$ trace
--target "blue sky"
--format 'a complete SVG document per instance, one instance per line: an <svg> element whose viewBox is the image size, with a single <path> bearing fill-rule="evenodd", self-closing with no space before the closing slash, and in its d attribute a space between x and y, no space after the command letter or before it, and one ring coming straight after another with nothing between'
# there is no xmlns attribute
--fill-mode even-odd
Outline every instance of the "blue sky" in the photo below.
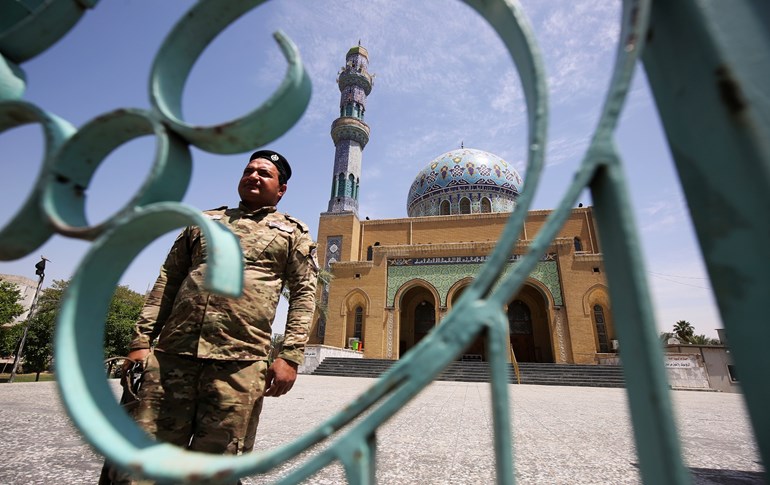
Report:
<svg viewBox="0 0 770 485"><path fill-rule="evenodd" d="M359 214L373 219L404 217L407 190L420 169L442 153L463 145L495 153L514 165L525 178L526 115L517 73L498 36L475 12L458 0L426 0L420 3L398 0L273 0L245 15L213 42L196 65L186 88L183 103L187 122L209 125L233 119L256 108L281 82L286 66L271 33L282 29L298 46L313 84L313 97L301 121L269 147L285 154L295 170L280 209L304 220L315 235L319 216L328 204L334 151L328 127L338 115L339 91L334 80L348 49L360 41L370 52L370 71L377 75L367 103L366 121L371 126L371 139L364 151ZM169 30L194 1L109 0L100 3L57 45L21 66L29 77L25 99L79 127L97 116L119 108L149 108L148 81L151 62ZM684 199L642 68L638 70L616 137L623 160L647 267L659 328L667 330L679 319L689 320L699 332L713 337L721 326ZM545 61L550 97L547 167L532 208L553 209L570 183L594 129L609 78L619 27L619 3L596 0L521 1L532 24ZM100 222L120 208L140 186L153 158L154 140L146 136L116 149L99 168L87 192L87 214L91 223ZM40 164L42 136L38 127L30 125L0 133L0 156L5 169L0 192L0 224L7 223L33 184ZM194 174L184 202L202 209L237 204L236 184L248 154L224 156L193 149ZM22 260L0 263L0 272L34 277L34 264L42 254L51 259L46 280L69 278L91 243L55 236L45 245ZM125 273L123 282L142 293L151 285L174 235L170 234L150 245ZM587 205L591 203L588 193L580 199Z"/></svg>

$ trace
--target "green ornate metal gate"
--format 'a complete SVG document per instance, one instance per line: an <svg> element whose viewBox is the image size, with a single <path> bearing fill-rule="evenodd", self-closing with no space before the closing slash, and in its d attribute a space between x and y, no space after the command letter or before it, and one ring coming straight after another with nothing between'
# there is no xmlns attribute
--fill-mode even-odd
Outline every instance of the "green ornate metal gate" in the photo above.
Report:
<svg viewBox="0 0 770 485"><path fill-rule="evenodd" d="M178 22L156 54L150 85L151 111L120 109L98 117L78 130L60 118L23 100L25 77L20 65L58 41L97 0L21 0L0 5L0 132L27 123L39 123L45 132L45 161L34 188L18 213L0 232L0 260L16 259L31 253L55 233L94 242L71 282L57 323L56 355L59 388L67 411L86 439L112 462L161 481L214 483L266 471L327 439L332 443L281 481L295 484L332 462L340 460L351 483L371 483L375 479L376 429L426 386L479 335L486 337L491 367L498 483L514 483L505 345L508 321L500 308L517 291L563 223L583 188L590 188L595 204L619 335L624 351L624 367L642 476L646 483L685 483L690 481L680 453L640 252L621 163L612 138L636 64L641 58L647 71L690 208L737 366L763 461L770 459L770 390L766 376L770 374L770 326L762 324L763 302L770 294L770 267L735 253L765 254L770 238L770 110L766 84L770 76L770 59L765 52L770 39L770 4L756 0L624 1L614 74L599 123L574 180L519 265L501 281L503 264L513 249L540 178L546 145L547 93L541 58L525 14L515 0L467 0L499 34L518 69L525 94L529 125L527 179L518 205L488 263L440 326L348 408L294 442L268 452L236 457L195 454L149 439L119 408L105 381L101 364L102 322L114 287L130 262L150 241L169 230L191 224L200 226L213 248L207 284L212 291L235 296L241 291L241 253L234 235L201 216L198 210L179 203L190 179L191 163L189 144L213 153L240 153L265 144L287 131L304 112L310 97L310 83L294 44L280 33L274 35L289 64L284 81L268 101L242 118L216 126L191 126L181 117L181 91L195 61L208 44L237 17L259 5L263 0L201 0ZM136 196L110 220L92 227L85 218L83 195L98 165L111 150L136 137L150 134L158 139L153 169ZM338 434L364 412L368 415ZM724 184L739 190L722 191Z"/></svg>

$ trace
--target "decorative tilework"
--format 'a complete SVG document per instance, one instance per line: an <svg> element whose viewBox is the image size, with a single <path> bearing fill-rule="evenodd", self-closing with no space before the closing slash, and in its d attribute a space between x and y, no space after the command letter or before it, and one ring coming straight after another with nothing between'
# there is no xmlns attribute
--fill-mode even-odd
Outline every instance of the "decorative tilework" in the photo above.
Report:
<svg viewBox="0 0 770 485"><path fill-rule="evenodd" d="M507 202L492 205L492 212L502 212L512 210L523 183L521 177L513 167L496 155L480 150L464 148L445 153L428 164L416 177L410 188L407 203L407 212L410 217L429 215L437 215L433 208L438 200L451 200L453 195L468 195L472 193L497 193L497 197Z"/></svg>
<svg viewBox="0 0 770 485"><path fill-rule="evenodd" d="M368 59L359 46L358 50L351 50L346 57L346 63L338 73L338 84L341 94L340 99L341 117L336 119L332 125L331 134L335 144L335 157L332 184L333 191L328 204L328 213L352 212L358 214L358 193L362 160L362 151L369 139L369 128L363 120L367 96L372 89L372 77L368 72Z"/></svg>
<svg viewBox="0 0 770 485"><path fill-rule="evenodd" d="M559 344L559 355L562 363L567 362L566 352L565 350L567 343L564 334L564 328L562 317L562 313L561 308L556 308L554 314L555 312L555 324L557 336Z"/></svg>
<svg viewBox="0 0 770 485"><path fill-rule="evenodd" d="M340 257L340 251L342 243L342 237L339 236L327 237L326 256L324 264L324 268L328 270L331 263L338 261Z"/></svg>
<svg viewBox="0 0 770 485"><path fill-rule="evenodd" d="M341 237L327 237L327 244L326 257L324 263L324 268L328 271L331 264L335 262L339 259L342 240ZM325 337L325 332L326 322L325 318L322 314L318 319L317 336L321 338ZM327 305L329 299L328 286L323 286L322 289L321 300L323 305Z"/></svg>
<svg viewBox="0 0 770 485"><path fill-rule="evenodd" d="M386 310L387 316L387 325L386 323L387 331L387 347L386 358L393 358L393 348L394 326L394 315L392 310Z"/></svg>
<svg viewBox="0 0 770 485"><path fill-rule="evenodd" d="M481 264L475 263L408 265L403 266L393 265L388 265L387 303L391 306L395 305L395 294L400 287L409 281L417 278L422 279L432 284L439 293L441 300L441 306L446 306L446 299L449 289L457 282L464 278L476 276L481 268ZM556 305L563 305L556 261L539 261L530 276L530 277L540 282L550 291ZM505 276L509 273L517 262L510 262L506 264Z"/></svg>

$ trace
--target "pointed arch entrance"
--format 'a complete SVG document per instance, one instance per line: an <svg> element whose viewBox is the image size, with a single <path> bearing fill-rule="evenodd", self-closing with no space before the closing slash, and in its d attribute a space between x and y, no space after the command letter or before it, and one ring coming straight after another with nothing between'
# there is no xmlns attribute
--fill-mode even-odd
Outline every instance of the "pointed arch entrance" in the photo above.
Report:
<svg viewBox="0 0 770 485"><path fill-rule="evenodd" d="M518 362L554 362L554 357L552 340L547 309L547 299L533 286L526 283L508 305L506 312L508 317L510 345Z"/></svg>
<svg viewBox="0 0 770 485"><path fill-rule="evenodd" d="M399 353L400 357L422 340L436 325L437 317L436 313L438 305L434 293L424 286L417 285L407 290L400 298L399 325Z"/></svg>
<svg viewBox="0 0 770 485"><path fill-rule="evenodd" d="M524 285L517 295L512 299L505 310L508 315L510 344L518 362L554 362L554 357L552 339L549 322L548 307L548 300L532 282ZM486 347L483 337L479 337L465 350L461 358L468 360L482 359L486 361ZM459 299L463 292L472 282L470 278L456 284L449 292L448 299L452 308Z"/></svg>
<svg viewBox="0 0 770 485"><path fill-rule="evenodd" d="M479 336L458 358L460 360L469 360L473 361L478 360L486 360L486 346L483 336ZM458 282L449 290L448 297L450 304L450 311L460 298L463 293L473 281L472 278L467 278Z"/></svg>

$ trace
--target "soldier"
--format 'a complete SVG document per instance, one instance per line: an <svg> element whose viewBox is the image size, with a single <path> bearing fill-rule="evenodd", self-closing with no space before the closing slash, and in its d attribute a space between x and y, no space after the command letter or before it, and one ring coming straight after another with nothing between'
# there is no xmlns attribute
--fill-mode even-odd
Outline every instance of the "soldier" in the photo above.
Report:
<svg viewBox="0 0 770 485"><path fill-rule="evenodd" d="M204 212L207 216L225 225L240 238L244 261L243 295L236 299L210 294L202 287L206 266L206 244L198 227L187 227L175 241L141 313L130 348L129 359L144 361L143 382L138 396L140 401L131 413L142 428L157 439L192 450L220 454L238 454L251 449L263 395L278 397L291 390L296 378L298 365L302 363L308 328L314 311L317 273L316 247L305 224L294 218L276 211L276 205L286 191L291 169L286 159L275 151L261 150L252 154L238 185L241 202L238 208L221 208ZM268 368L273 321L283 285L289 289L290 297L283 349ZM121 471L113 470L109 473L114 484L139 484Z"/></svg>

